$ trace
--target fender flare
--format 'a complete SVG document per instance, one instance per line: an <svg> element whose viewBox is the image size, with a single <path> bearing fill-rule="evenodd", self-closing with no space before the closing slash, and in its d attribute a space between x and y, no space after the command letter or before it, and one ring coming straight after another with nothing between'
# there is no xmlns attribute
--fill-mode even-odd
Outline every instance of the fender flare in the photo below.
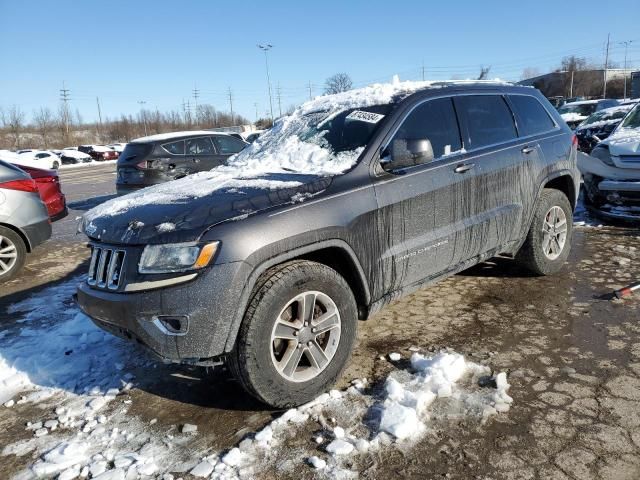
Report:
<svg viewBox="0 0 640 480"><path fill-rule="evenodd" d="M513 252L518 252L524 243L532 224L534 215L537 208L540 197L546 185L554 179L564 176L569 176L574 184L575 194L575 199L569 199L572 205L577 205L577 200L579 195L580 183L576 184L575 177L575 173L568 169L564 169L560 170L554 171L547 175L539 182L534 204L534 206L529 214L529 218L527 218L526 223L527 227L519 242Z"/></svg>
<svg viewBox="0 0 640 480"><path fill-rule="evenodd" d="M346 241L339 239L330 239L322 241L316 242L299 247L268 259L255 266L247 278L246 282L239 299L239 307L236 312L229 328L228 335L225 343L224 352L227 353L233 349L244 314L249 303L251 294L259 277L267 270L277 265L292 259L327 248L338 248L347 253L356 269L358 279L364 288L365 301L368 306L371 302L371 295L368 282L360 261L351 247Z"/></svg>

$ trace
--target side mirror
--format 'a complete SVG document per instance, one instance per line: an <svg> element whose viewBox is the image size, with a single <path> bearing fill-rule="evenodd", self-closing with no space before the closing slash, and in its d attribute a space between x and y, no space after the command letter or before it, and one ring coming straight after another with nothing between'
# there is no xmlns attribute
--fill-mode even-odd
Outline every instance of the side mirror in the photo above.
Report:
<svg viewBox="0 0 640 480"><path fill-rule="evenodd" d="M383 168L388 171L405 168L430 162L434 159L433 149L431 143L428 139L396 139L392 141L390 152L390 156L389 160L383 163Z"/></svg>

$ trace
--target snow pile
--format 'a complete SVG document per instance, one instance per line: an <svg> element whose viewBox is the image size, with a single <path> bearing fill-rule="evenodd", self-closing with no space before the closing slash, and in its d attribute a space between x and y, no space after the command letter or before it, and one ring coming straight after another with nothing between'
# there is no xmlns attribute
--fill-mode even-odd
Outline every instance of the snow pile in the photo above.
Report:
<svg viewBox="0 0 640 480"><path fill-rule="evenodd" d="M465 361L461 354L441 353L432 357L427 357L415 352L410 359L414 373L408 379L392 375L387 379L385 387L386 396L384 400L380 425L380 430L388 433L401 440L420 436L425 429L424 421L429 419L429 408L436 398L453 398L463 402L468 409L474 409L485 417L500 412L508 412L512 399L506 394L509 386L506 382L506 374L500 373L495 380L498 389L488 395L483 391L476 393L464 393L456 388L456 383L465 377L470 377L473 383L477 383L479 377L491 375L491 371L488 367Z"/></svg>
<svg viewBox="0 0 640 480"><path fill-rule="evenodd" d="M92 161L75 164L71 164L61 165L58 169L74 169L78 168L91 167L101 165L116 164L118 160L107 160L97 161L92 159Z"/></svg>

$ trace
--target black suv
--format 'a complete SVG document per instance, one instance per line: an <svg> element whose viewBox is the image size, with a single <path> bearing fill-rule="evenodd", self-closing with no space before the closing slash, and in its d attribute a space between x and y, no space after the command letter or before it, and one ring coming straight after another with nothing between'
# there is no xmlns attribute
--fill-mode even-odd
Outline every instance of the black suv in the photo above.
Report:
<svg viewBox="0 0 640 480"><path fill-rule="evenodd" d="M538 275L558 273L568 257L572 238L572 216L579 186L576 138L546 99L535 89L498 83L440 83L409 82L374 86L308 101L223 167L109 201L84 215L81 226L90 239L93 251L87 281L78 286L78 304L101 328L144 345L166 360L200 366L227 363L247 392L272 406L287 407L307 402L332 385L344 369L355 341L357 320L366 319L392 300L497 255L513 257Z"/></svg>
<svg viewBox="0 0 640 480"><path fill-rule="evenodd" d="M210 131L189 131L155 135L136 139L128 143L118 158L116 187L119 195L125 194L137 189L184 177L192 173L209 170L217 166L223 165L230 156L243 150L248 144L226 133L214 133Z"/></svg>

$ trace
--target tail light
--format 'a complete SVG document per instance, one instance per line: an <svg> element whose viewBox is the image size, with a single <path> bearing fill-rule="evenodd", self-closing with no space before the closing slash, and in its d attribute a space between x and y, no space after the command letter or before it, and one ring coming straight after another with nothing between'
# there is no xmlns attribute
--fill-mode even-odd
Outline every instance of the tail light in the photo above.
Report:
<svg viewBox="0 0 640 480"><path fill-rule="evenodd" d="M141 169L145 169L152 168L153 161L142 161L136 164L136 168Z"/></svg>
<svg viewBox="0 0 640 480"><path fill-rule="evenodd" d="M577 149L578 143L578 139L576 134L573 134L572 139L572 147L576 147Z"/></svg>
<svg viewBox="0 0 640 480"><path fill-rule="evenodd" d="M36 183L33 179L25 179L23 180L17 180L0 183L0 188L4 189L36 193L38 191Z"/></svg>

